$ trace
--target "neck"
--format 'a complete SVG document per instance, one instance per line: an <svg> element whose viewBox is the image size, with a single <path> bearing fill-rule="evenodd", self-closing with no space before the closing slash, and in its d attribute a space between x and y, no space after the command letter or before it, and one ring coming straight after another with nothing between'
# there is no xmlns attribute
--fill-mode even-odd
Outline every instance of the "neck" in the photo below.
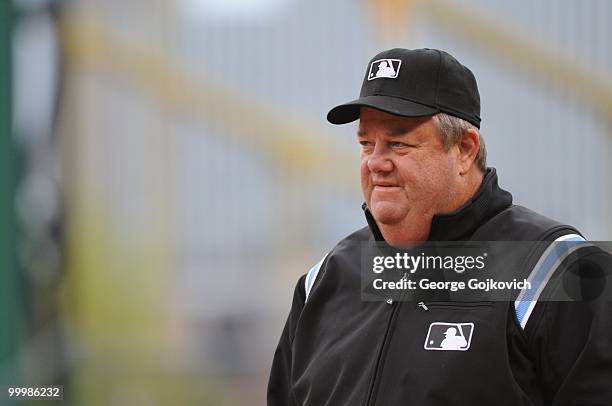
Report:
<svg viewBox="0 0 612 406"><path fill-rule="evenodd" d="M427 240L430 234L432 221L434 215L454 212L463 206L476 194L480 187L484 178L484 174L479 171L475 171L462 176L459 181L458 186L455 191L450 191L449 202L447 206L440 210L434 208L415 219L406 220L395 224L385 224L377 223L383 237L388 244L398 247L410 245L410 242L423 241ZM405 224L408 220L410 224Z"/></svg>

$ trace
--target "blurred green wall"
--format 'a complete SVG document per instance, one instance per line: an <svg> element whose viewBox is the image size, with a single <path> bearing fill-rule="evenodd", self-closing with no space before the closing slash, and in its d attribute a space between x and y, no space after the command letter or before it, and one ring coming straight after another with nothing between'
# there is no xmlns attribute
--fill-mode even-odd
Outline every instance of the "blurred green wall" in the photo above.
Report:
<svg viewBox="0 0 612 406"><path fill-rule="evenodd" d="M0 384L15 382L16 377L15 354L18 341L18 322L20 315L18 280L16 257L16 232L14 202L16 179L16 154L12 134L12 99L11 84L12 76L11 37L14 15L12 1L4 0L0 2Z"/></svg>

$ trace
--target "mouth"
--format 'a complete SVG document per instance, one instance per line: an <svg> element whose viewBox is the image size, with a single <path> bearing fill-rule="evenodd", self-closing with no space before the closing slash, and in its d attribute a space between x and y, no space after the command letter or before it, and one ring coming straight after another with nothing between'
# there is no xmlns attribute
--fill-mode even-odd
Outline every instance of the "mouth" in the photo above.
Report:
<svg viewBox="0 0 612 406"><path fill-rule="evenodd" d="M398 186L400 185L392 184L374 184L373 186L373 190L384 191L389 191L401 188Z"/></svg>
<svg viewBox="0 0 612 406"><path fill-rule="evenodd" d="M397 185L375 184L371 191L382 192L393 192L398 190L401 188Z"/></svg>

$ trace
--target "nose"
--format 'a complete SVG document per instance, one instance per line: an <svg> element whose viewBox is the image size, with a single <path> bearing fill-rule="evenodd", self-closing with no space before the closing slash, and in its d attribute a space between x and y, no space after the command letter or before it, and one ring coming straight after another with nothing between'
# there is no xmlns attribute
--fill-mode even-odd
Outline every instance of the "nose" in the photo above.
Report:
<svg viewBox="0 0 612 406"><path fill-rule="evenodd" d="M393 163L390 158L388 149L384 147L383 143L377 142L372 153L368 157L367 165L370 171L374 173L378 173L391 172L393 169Z"/></svg>

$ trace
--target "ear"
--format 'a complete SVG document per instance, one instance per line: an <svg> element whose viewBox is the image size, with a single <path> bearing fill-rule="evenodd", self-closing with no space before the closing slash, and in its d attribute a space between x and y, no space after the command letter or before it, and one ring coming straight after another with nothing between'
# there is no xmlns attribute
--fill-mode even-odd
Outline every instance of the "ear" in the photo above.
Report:
<svg viewBox="0 0 612 406"><path fill-rule="evenodd" d="M478 131L474 128L470 128L465 131L460 141L457 145L459 151L458 162L460 173L463 175L471 171L474 166L475 168L475 160L480 148L480 139Z"/></svg>

